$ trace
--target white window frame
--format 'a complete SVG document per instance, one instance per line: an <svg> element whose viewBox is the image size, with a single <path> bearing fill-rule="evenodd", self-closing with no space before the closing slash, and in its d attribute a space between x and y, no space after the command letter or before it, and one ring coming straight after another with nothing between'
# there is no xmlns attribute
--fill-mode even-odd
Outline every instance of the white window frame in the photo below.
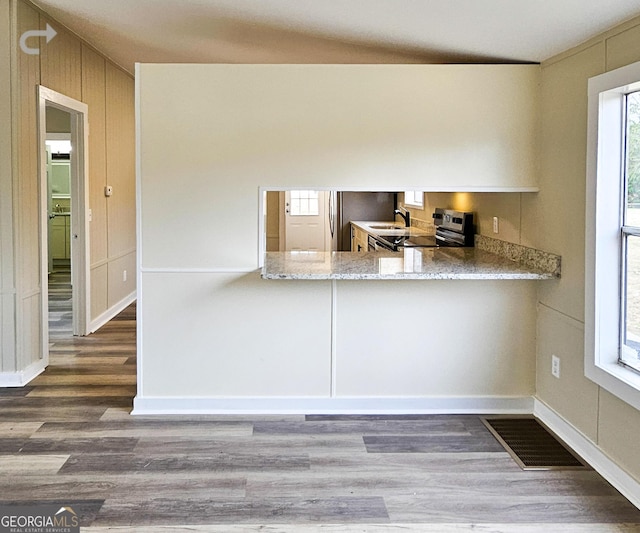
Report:
<svg viewBox="0 0 640 533"><path fill-rule="evenodd" d="M404 204L410 206L422 208L424 207L424 191L420 190L421 191L415 190L408 191L404 191Z"/></svg>
<svg viewBox="0 0 640 533"><path fill-rule="evenodd" d="M621 315L621 231L624 165L625 161L625 95L640 89L640 62L588 79L588 105L585 262L585 376L614 395L640 410L640 374L619 363Z"/></svg>

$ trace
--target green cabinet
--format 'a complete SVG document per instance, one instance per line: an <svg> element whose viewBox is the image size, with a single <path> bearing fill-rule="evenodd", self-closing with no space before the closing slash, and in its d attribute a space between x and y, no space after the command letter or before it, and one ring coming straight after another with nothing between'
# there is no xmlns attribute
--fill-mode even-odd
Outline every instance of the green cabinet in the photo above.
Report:
<svg viewBox="0 0 640 533"><path fill-rule="evenodd" d="M70 215L66 214L56 214L56 215L52 222L51 231L51 254L53 259L70 259Z"/></svg>

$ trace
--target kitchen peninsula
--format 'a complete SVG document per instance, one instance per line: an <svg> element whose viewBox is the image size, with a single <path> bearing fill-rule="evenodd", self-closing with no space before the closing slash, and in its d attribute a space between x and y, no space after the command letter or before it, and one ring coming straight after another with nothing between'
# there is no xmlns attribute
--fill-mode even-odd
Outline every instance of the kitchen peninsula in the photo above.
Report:
<svg viewBox="0 0 640 533"><path fill-rule="evenodd" d="M265 279L320 280L332 279L355 280L473 280L519 279L536 280L552 279L560 277L558 257L557 267L552 270L546 267L544 260L539 262L538 266L511 260L503 256L475 248L457 247L459 248L407 248L399 252L308 252L304 251L292 252L266 252L262 276Z"/></svg>

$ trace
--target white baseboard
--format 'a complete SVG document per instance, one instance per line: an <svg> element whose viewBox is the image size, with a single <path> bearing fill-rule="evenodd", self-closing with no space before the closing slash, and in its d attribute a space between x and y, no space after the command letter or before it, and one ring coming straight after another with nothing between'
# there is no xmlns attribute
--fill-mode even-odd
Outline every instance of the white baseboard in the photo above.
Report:
<svg viewBox="0 0 640 533"><path fill-rule="evenodd" d="M137 296L137 291L133 291L132 293L91 321L89 328L91 333L93 333L99 329L136 300Z"/></svg>
<svg viewBox="0 0 640 533"><path fill-rule="evenodd" d="M26 385L45 370L46 366L46 362L44 359L33 363L24 370L17 372L0 372L0 388L7 387L22 387Z"/></svg>
<svg viewBox="0 0 640 533"><path fill-rule="evenodd" d="M345 397L341 398L313 397L184 397L143 397L139 395L134 400L133 415L202 414L241 414L245 415L286 414L487 414L530 414L533 409L533 397L419 397L409 398L387 397Z"/></svg>
<svg viewBox="0 0 640 533"><path fill-rule="evenodd" d="M619 467L616 463L600 450L598 446L544 403L536 399L534 405L534 414L558 436L634 505L640 509L640 483Z"/></svg>

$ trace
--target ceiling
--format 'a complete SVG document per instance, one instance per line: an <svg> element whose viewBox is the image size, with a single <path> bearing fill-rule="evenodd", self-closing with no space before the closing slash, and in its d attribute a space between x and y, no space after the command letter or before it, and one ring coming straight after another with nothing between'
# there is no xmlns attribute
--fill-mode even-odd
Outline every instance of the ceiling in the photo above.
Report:
<svg viewBox="0 0 640 533"><path fill-rule="evenodd" d="M34 0L37 5L130 72L135 62L276 63L399 63L452 62L539 62L585 41L603 31L640 14L640 2L635 0L181 0Z"/></svg>

